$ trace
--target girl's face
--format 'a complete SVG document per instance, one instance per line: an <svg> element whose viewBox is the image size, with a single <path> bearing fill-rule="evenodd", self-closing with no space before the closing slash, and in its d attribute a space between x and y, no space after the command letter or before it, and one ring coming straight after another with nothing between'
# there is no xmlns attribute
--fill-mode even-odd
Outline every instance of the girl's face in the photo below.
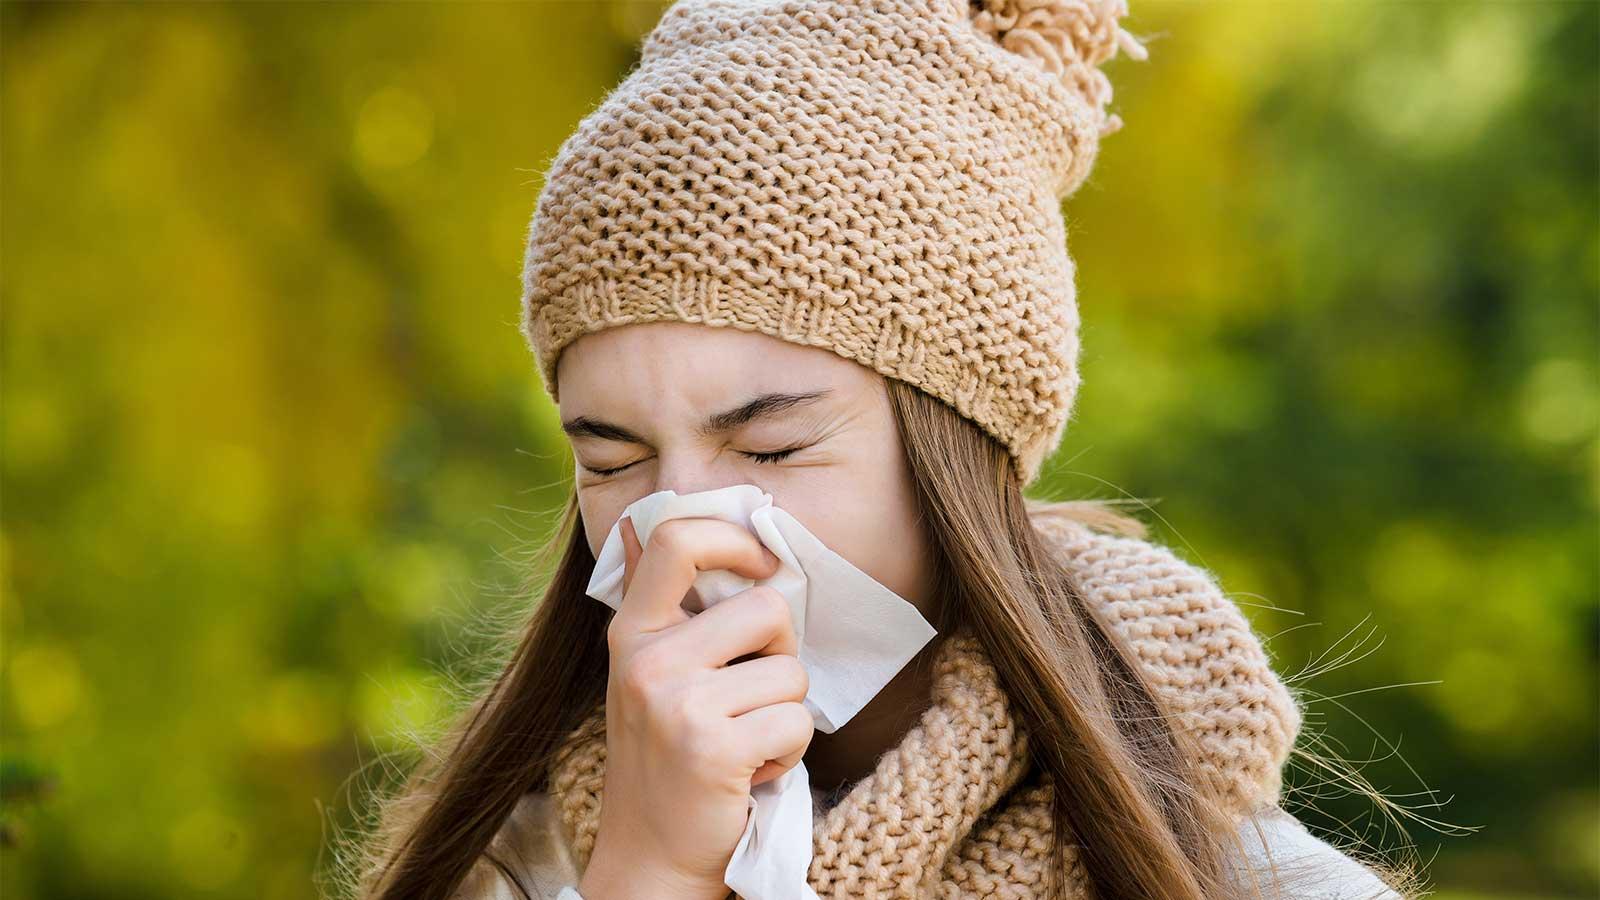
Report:
<svg viewBox="0 0 1600 900"><path fill-rule="evenodd" d="M757 485L837 553L930 616L931 580L929 553L917 523L912 484L881 374L825 349L802 346L755 332L679 322L656 322L614 327L583 336L565 349L558 364L563 429L572 443L582 520L591 550L595 555L627 505L654 492L670 489L682 494L746 483Z"/></svg>

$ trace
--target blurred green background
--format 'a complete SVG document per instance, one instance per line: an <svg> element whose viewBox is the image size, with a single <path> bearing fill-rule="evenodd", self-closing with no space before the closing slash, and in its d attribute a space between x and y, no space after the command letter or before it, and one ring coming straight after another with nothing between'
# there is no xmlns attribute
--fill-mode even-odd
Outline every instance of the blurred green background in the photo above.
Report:
<svg viewBox="0 0 1600 900"><path fill-rule="evenodd" d="M308 897L333 856L327 845L384 759L442 720L453 679L528 602L516 588L568 487L571 461L516 325L522 241L542 174L563 138L625 73L660 3L5 3L0 8L3 540L0 544L0 891L6 898ZM1212 571L1258 626L1281 671L1308 698L1307 747L1345 757L1365 780L1435 826L1401 815L1410 839L1331 772L1296 758L1289 805L1323 836L1418 853L1445 896L1594 897L1600 889L1597 711L1600 275L1600 7L1591 2L1297 3L1135 1L1127 27L1147 38L1151 60L1107 63L1126 128L1106 141L1094 176L1067 205L1084 321L1084 387L1073 427L1036 495L1152 498L1156 538Z"/></svg>

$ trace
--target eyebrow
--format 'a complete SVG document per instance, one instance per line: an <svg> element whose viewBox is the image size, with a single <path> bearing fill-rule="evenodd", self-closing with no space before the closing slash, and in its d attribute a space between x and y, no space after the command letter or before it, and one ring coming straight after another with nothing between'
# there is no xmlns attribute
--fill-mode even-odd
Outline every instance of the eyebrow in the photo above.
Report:
<svg viewBox="0 0 1600 900"><path fill-rule="evenodd" d="M758 396L734 408L709 416L696 430L701 436L710 436L729 432L760 418L768 417L821 399L831 393L831 388L818 391L797 393L769 393ZM586 416L580 416L562 423L562 430L571 438L584 437L640 444L648 443L641 436L623 426Z"/></svg>

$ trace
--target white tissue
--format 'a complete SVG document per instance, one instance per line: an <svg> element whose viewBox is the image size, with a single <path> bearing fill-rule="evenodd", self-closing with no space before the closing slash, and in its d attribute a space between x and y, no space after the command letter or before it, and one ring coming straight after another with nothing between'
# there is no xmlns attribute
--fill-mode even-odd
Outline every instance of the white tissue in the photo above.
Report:
<svg viewBox="0 0 1600 900"><path fill-rule="evenodd" d="M701 572L692 584L706 608L760 583L777 589L788 601L798 641L798 656L810 678L805 702L817 729L830 734L849 721L938 633L911 604L825 546L756 485L744 484L684 495L668 490L649 495L628 505L604 543L587 590L588 595L620 610L625 560L620 518L630 518L642 546L659 523L681 517L710 517L746 526L781 562L776 575L758 582L725 570ZM803 761L779 777L752 789L749 819L724 876L726 885L747 900L815 900L806 878L812 855L812 809L809 779Z"/></svg>

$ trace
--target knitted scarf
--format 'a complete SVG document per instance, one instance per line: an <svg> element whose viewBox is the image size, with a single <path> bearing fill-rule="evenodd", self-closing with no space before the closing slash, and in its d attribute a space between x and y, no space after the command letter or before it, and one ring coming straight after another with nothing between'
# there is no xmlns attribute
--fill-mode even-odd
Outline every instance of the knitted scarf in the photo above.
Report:
<svg viewBox="0 0 1600 900"><path fill-rule="evenodd" d="M967 632L943 635L936 644L932 704L898 745L880 757L873 772L853 785L839 802L824 811L814 810L814 848L807 881L821 898L1020 898L1037 896L1042 889L1050 854L1052 788L1046 783L1026 786L1007 796L1029 770L1026 735L1010 713L1008 699L981 644ZM604 703L569 739L570 752L550 777L566 840L582 872L595 848L606 759ZM1071 845L1067 847L1070 867L1063 895L1072 899L1089 895Z"/></svg>

